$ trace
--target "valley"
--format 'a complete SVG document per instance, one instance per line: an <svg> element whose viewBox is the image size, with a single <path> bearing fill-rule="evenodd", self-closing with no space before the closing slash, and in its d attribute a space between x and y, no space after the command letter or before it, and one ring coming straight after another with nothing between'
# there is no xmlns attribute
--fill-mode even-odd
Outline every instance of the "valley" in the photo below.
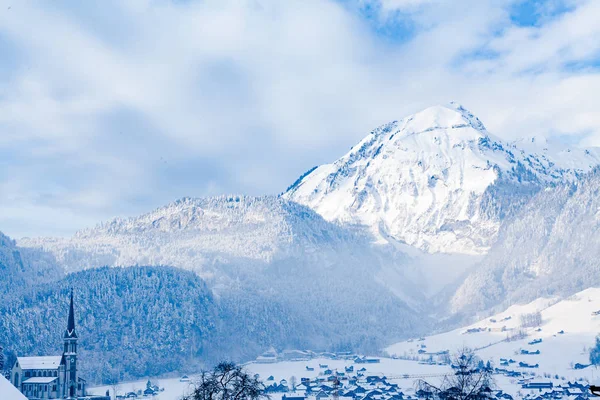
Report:
<svg viewBox="0 0 600 400"><path fill-rule="evenodd" d="M599 383L600 377L595 366L590 366L589 352L600 329L600 288L591 288L578 293L567 299L543 298L528 304L512 306L505 311L468 326L440 334L415 338L389 346L384 351L385 356L363 357L373 362L357 362L362 356L349 353L320 354L307 351L286 351L279 353L272 349L266 356L243 365L250 374L258 374L266 386L278 386L269 394L275 399L300 397L306 399L333 399L331 378L336 375L340 381L339 398L349 397L348 393L365 390L362 395L379 399L416 398L417 380L421 378L438 385L445 375L454 374L449 361L451 354L464 347L472 348L484 362L490 361L494 369L493 395L507 394L515 398L532 398L550 393L555 395L586 394L588 385ZM152 397L161 400L175 400L189 390L191 382L182 382L177 378L151 378L166 390ZM135 392L146 388L146 380L136 381L118 385L119 393ZM534 321L532 327L521 327L525 319L539 312L542 319ZM113 385L93 388L92 393L100 394L114 389ZM295 392L290 383L294 380L297 386ZM310 388L300 383L306 380ZM540 390L535 385L546 386Z"/></svg>
<svg viewBox="0 0 600 400"><path fill-rule="evenodd" d="M8 357L18 352L40 353L57 344L24 340L23 326L38 335L56 335L56 327L45 326L57 318L47 307L70 285L93 310L115 309L117 331L98 327L98 318L107 318L94 310L81 321L83 331L95 345L82 351L83 367L97 385L112 379L127 380L182 371L194 374L203 366L225 358L247 363L270 348L395 356L414 369L443 366L422 364L439 352L449 353L464 345L477 348L478 355L499 365L502 358L539 365L534 373L580 379L569 363L584 364L594 340L596 325L586 325L581 332L557 326L574 324L551 316L552 307L540 312L548 327L537 333L520 331L517 316L546 303L565 301L581 291L600 284L596 273L597 231L598 149L561 149L540 138L506 143L487 131L481 120L456 103L434 107L377 128L338 161L312 169L280 195L183 198L139 216L112 219L65 238L41 237L2 240L3 273L9 283L0 293L11 301L2 306L5 317L0 339L13 344ZM520 355L525 340L532 340L543 337L539 354ZM142 351L131 347L128 337L143 333L151 345ZM164 314L184 292L187 299L175 308L188 311ZM570 360L557 359L556 349L568 349ZM481 321L505 319L498 311L513 315L506 324ZM137 361L152 359L162 361L144 368ZM143 310L151 310L154 323L145 323ZM162 330L160 323L179 327L175 333ZM518 330L524 338L505 341ZM33 305L33 298L44 299L42 308ZM135 299L142 298L149 304L140 309ZM406 341L425 336L422 342ZM130 307L140 312L124 312Z"/></svg>

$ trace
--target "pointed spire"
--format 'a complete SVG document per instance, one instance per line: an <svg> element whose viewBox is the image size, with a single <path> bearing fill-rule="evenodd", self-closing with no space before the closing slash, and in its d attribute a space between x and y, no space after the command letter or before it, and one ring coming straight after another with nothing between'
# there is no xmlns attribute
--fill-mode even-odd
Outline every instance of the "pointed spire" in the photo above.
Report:
<svg viewBox="0 0 600 400"><path fill-rule="evenodd" d="M70 304L67 329L65 332L65 338L76 338L77 336L75 332L75 325L74 310L73 293L73 289L71 288L70 300Z"/></svg>

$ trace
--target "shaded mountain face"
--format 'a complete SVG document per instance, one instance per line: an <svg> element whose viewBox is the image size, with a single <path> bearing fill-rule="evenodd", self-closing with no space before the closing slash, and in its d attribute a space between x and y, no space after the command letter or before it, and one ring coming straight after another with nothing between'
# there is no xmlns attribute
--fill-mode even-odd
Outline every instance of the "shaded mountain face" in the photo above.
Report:
<svg viewBox="0 0 600 400"><path fill-rule="evenodd" d="M46 283L59 279L65 275L64 270L60 267L52 254L39 249L22 248L17 246L15 241L0 232L0 302L9 301L18 293L23 289L39 283Z"/></svg>
<svg viewBox="0 0 600 400"><path fill-rule="evenodd" d="M600 285L600 266L597 259L600 254L600 170L596 169L573 184L564 184L541 191L500 229L497 242L489 253L460 286L452 298L451 311L470 312L489 309L493 307L501 308L517 302L524 302L543 296L568 296L582 289Z"/></svg>
<svg viewBox="0 0 600 400"><path fill-rule="evenodd" d="M481 121L460 105L452 104L446 107L437 106L377 128L345 155L336 161L311 170L295 182L284 194L284 198L309 206L328 220L368 226L377 237L401 241L429 252L485 254L494 241L502 220L513 214L541 188L558 182L571 181L597 164L600 159L597 150L558 150L538 137L507 144L488 132Z"/></svg>
<svg viewBox="0 0 600 400"><path fill-rule="evenodd" d="M276 197L223 196L203 199L183 199L136 218L118 219L78 233L70 239L22 239L20 245L51 252L68 271L120 265L168 265L195 272L204 279L216 298L223 330L217 329L226 348L221 351L240 359L255 356L271 346L282 348L343 349L365 349L376 350L387 341L425 331L432 320L419 314L428 304L418 284L418 271L406 264L406 255L390 247L373 246L371 236L325 220L310 208Z"/></svg>

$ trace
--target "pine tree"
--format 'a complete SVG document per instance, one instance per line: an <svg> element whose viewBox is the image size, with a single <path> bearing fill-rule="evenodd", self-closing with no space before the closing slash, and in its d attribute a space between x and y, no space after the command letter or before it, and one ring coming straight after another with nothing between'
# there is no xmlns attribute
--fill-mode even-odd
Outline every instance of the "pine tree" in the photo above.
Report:
<svg viewBox="0 0 600 400"><path fill-rule="evenodd" d="M590 349L590 363L595 366L596 366L600 365L600 336L596 337L596 342L594 347Z"/></svg>

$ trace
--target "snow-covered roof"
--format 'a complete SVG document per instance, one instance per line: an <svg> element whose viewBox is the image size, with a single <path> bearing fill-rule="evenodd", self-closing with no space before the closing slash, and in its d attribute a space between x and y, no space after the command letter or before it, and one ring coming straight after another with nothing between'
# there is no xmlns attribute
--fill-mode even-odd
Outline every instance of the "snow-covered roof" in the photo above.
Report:
<svg viewBox="0 0 600 400"><path fill-rule="evenodd" d="M17 360L20 366L23 370L36 369L57 369L61 362L61 356L40 356L38 357L18 357Z"/></svg>
<svg viewBox="0 0 600 400"><path fill-rule="evenodd" d="M0 397L4 400L27 400L27 398L15 387L0 374Z"/></svg>
<svg viewBox="0 0 600 400"><path fill-rule="evenodd" d="M23 381L24 384L29 383L29 384L36 383L46 384L58 379L57 377L33 377Z"/></svg>

